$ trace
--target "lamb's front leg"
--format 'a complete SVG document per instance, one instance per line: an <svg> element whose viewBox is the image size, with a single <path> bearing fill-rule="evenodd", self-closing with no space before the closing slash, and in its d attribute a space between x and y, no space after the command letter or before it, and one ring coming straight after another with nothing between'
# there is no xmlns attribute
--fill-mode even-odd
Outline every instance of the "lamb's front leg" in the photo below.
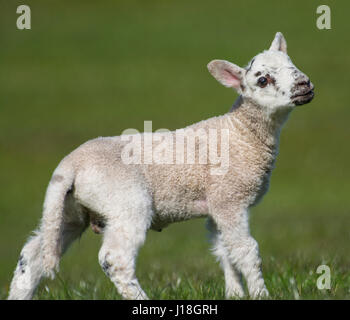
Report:
<svg viewBox="0 0 350 320"><path fill-rule="evenodd" d="M207 222L207 227L211 234L211 239L213 246L212 252L217 258L222 268L224 273L225 283L225 295L227 299L232 298L242 298L244 295L244 289L242 283L242 279L241 274L236 267L232 265L230 261L228 252L222 240L222 235L219 231L214 221L210 217Z"/></svg>
<svg viewBox="0 0 350 320"><path fill-rule="evenodd" d="M218 237L222 240L223 247L227 250L229 262L233 265L242 273L246 280L249 294L252 298L259 298L268 296L268 292L265 285L261 269L261 262L258 245L256 241L250 234L248 220L248 210L238 210L229 214L226 212L217 212L214 218L219 233Z"/></svg>

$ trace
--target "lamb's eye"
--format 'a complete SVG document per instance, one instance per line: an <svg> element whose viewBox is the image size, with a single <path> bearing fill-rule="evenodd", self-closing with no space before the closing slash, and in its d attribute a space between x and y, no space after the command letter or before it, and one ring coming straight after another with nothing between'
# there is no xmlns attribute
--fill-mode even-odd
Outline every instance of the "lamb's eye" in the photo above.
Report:
<svg viewBox="0 0 350 320"><path fill-rule="evenodd" d="M265 77L260 77L258 80L257 84L262 88L266 87L266 86L268 83L268 79Z"/></svg>

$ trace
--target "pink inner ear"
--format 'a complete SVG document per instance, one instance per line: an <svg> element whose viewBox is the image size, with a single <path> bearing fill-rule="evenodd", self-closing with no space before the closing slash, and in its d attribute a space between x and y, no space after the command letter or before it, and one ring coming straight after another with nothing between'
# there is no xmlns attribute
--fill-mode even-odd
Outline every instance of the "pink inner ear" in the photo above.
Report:
<svg viewBox="0 0 350 320"><path fill-rule="evenodd" d="M237 88L239 88L240 84L240 80L237 76L233 74L231 70L225 69L223 71L223 81L224 81L226 86Z"/></svg>

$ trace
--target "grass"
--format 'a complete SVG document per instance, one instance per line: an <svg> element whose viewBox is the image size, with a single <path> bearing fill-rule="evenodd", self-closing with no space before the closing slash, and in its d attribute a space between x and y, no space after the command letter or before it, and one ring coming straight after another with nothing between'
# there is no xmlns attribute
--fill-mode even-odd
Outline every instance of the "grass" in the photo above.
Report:
<svg viewBox="0 0 350 320"><path fill-rule="evenodd" d="M209 244L205 239L205 229L200 221L194 221L171 226L160 234L153 232L149 234L146 244L142 249L139 257L138 270L138 276L148 295L153 299L224 299L224 284L222 272L215 260L209 253ZM283 247L287 252L273 256L266 248L274 239L265 235L260 241L263 259L263 270L266 283L271 295L270 299L350 299L350 276L348 270L348 262L339 255L335 255L331 258L321 257L315 248L304 246L297 244ZM113 285L103 274L97 262L97 257L99 242L90 230L79 242L74 245L61 264L61 272L54 281L46 280L40 285L36 299L121 299ZM317 279L320 275L315 272L320 264L325 264L331 267L331 290L318 290L316 285ZM285 236L293 243L295 234L291 233ZM1 290L1 297L5 299L6 287ZM309 254L315 249L314 255ZM324 254L326 250L320 250Z"/></svg>
<svg viewBox="0 0 350 320"><path fill-rule="evenodd" d="M316 29L316 3L309 1L276 1L263 2L256 0L234 1L175 1L105 1L99 5L93 0L75 1L25 1L32 8L32 31L18 31L15 26L17 1L0 0L0 182L0 298L6 297L13 270L23 243L39 221L45 189L52 172L62 157L84 141L97 136L119 135L126 128L143 129L143 120L153 120L153 130L160 128L174 129L227 111L236 97L232 91L223 88L212 79L205 67L210 60L216 58L228 59L242 66L256 53L268 47L276 31L282 31L287 38L289 54L297 66L310 76L316 87L316 97L311 104L300 108L293 113L282 134L280 154L272 177L270 191L261 203L251 211L251 231L259 243L263 264L263 273L272 299L350 299L350 209L349 129L348 120L350 115L348 85L345 76L350 67L349 52L350 45L347 40L349 3L325 1L332 9L332 30ZM140 252L137 271L141 284L150 297L156 299L222 299L224 295L223 275L209 249L203 220L172 225L161 233L150 232L145 245ZM59 278L54 281L44 281L40 287L35 299L120 299L112 285L102 272L97 262L100 239L89 230L71 249L63 259ZM316 268L325 263L331 268L332 290L318 290L316 286Z"/></svg>

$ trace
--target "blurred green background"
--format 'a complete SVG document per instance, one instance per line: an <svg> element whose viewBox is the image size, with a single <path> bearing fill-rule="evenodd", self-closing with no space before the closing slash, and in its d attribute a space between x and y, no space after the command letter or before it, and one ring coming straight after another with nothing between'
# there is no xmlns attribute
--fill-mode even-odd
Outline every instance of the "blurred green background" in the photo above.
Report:
<svg viewBox="0 0 350 320"><path fill-rule="evenodd" d="M276 32L283 31L288 43L288 52L296 66L310 77L316 88L313 102L296 110L285 127L281 139L280 154L272 177L270 191L259 206L252 210L251 229L260 246L266 282L273 298L350 298L350 218L349 119L350 113L348 79L350 65L349 19L350 3L345 1L226 1L193 0L123 1L24 1L32 10L32 30L19 31L16 27L16 9L23 1L0 0L0 297L5 298L18 255L25 241L40 219L44 192L52 172L62 157L87 140L99 136L119 135L126 128L143 129L143 120L153 120L153 130L160 128L175 129L228 111L238 94L219 85L208 73L205 65L214 58L226 59L243 66L257 53L268 48ZM223 274L210 252L203 220L172 225L161 233L150 232L139 257L137 272L141 283L151 298L223 298ZM119 298L113 287L102 273L97 261L100 239L89 230L63 258L59 280L43 282L39 290L39 298L88 298L92 299ZM332 274L332 290L322 291L316 289L316 267L324 262L330 267ZM316 7L328 3L332 13L332 30L319 30L316 26Z"/></svg>

